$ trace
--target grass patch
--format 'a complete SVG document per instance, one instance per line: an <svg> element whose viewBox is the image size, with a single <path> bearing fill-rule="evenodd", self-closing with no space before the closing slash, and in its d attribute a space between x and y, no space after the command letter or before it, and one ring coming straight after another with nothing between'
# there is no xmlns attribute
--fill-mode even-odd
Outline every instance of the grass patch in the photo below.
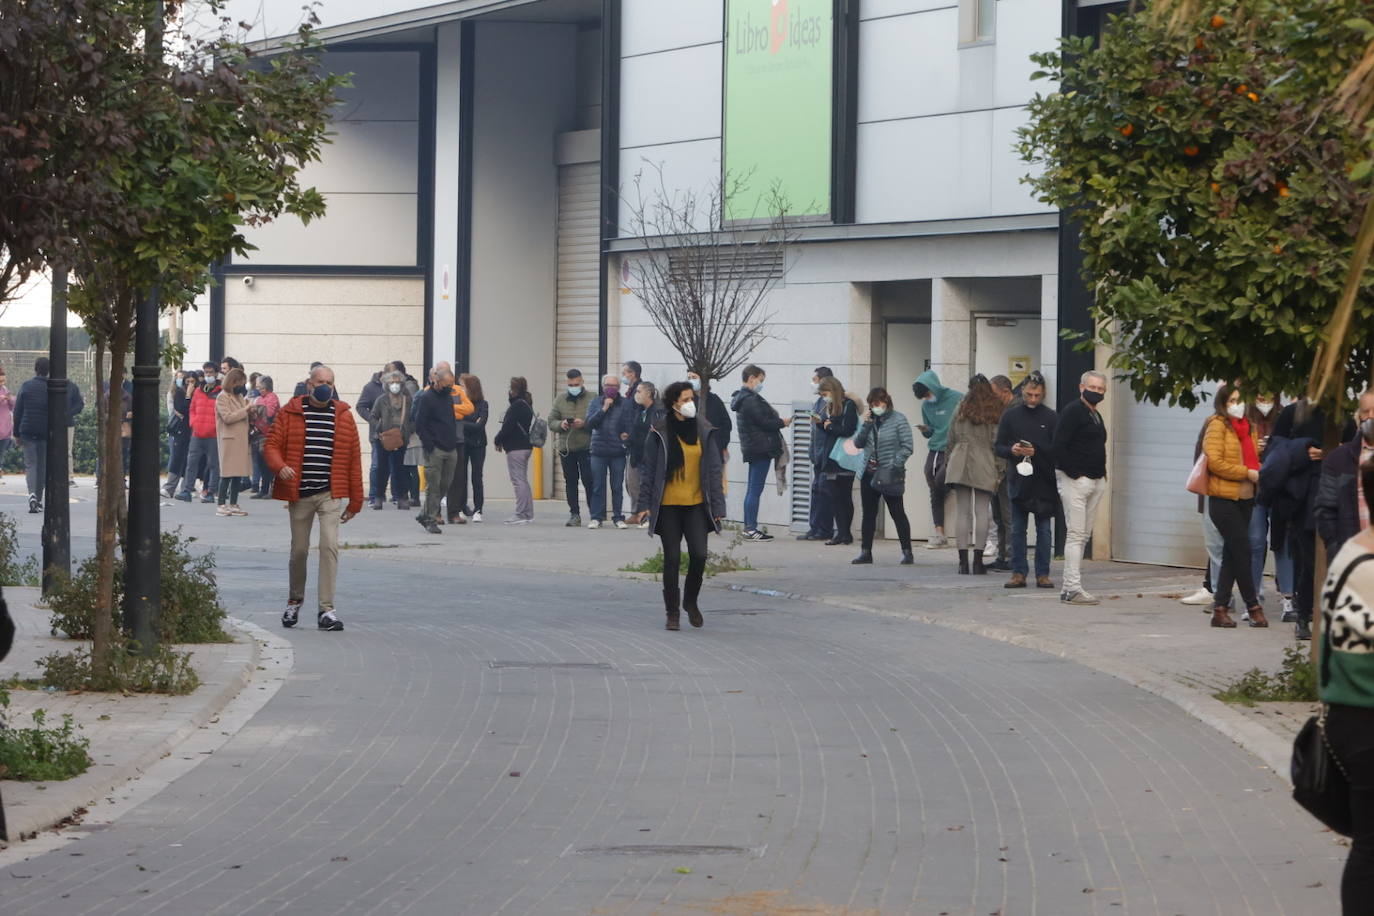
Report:
<svg viewBox="0 0 1374 916"><path fill-rule="evenodd" d="M46 727L46 712L38 708L31 713L34 726L25 728L11 727L7 722L10 697L6 689L0 687L0 778L25 781L52 781L69 779L85 772L93 762L88 754L89 739L78 736L72 715L64 715L60 727Z"/></svg>
<svg viewBox="0 0 1374 916"><path fill-rule="evenodd" d="M42 671L41 680L43 685L63 690L133 693L189 694L199 686L199 678L190 665L190 652L179 653L159 645L152 656L147 658L132 651L114 651L108 670L100 671L93 666L90 652L82 647L67 653L53 653L36 662Z"/></svg>
<svg viewBox="0 0 1374 916"><path fill-rule="evenodd" d="M737 532L723 552L708 551L705 574L708 578L723 573L755 569L747 559L735 555L735 549L743 543L742 532ZM664 570L665 558L661 548L653 555L638 563L620 567L620 571L661 575ZM680 554L679 573L685 577L688 569L689 557L685 550Z"/></svg>
<svg viewBox="0 0 1374 916"><path fill-rule="evenodd" d="M1251 669L1214 696L1224 702L1253 706L1259 702L1283 701L1292 702L1314 702L1318 700L1318 684L1316 670L1306 647L1289 647L1284 650L1284 659L1279 669L1272 674L1267 674L1256 667Z"/></svg>

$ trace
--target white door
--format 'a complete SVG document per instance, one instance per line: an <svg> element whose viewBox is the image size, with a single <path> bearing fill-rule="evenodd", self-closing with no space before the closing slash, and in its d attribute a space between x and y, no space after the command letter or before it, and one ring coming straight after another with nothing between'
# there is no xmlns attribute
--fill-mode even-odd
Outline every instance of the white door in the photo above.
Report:
<svg viewBox="0 0 1374 916"><path fill-rule="evenodd" d="M596 374L599 355L600 179L599 162L568 165L560 168L557 229L558 262L554 390L551 395L556 396L564 391L566 369L580 367L590 381ZM554 499L565 496L560 462L552 461ZM547 465L554 453L550 449L545 452Z"/></svg>
<svg viewBox="0 0 1374 916"><path fill-rule="evenodd" d="M1040 361L1040 339L1041 323L1039 317L1022 314L988 314L980 313L973 316L974 333L972 342L974 371L990 378L996 375L1006 375L1016 386L1031 369L1038 368Z"/></svg>
<svg viewBox="0 0 1374 916"><path fill-rule="evenodd" d="M921 402L913 395L911 387L916 378L930 366L930 325L926 323L900 323L890 322L885 324L885 385L893 399L895 409L905 415L913 425L921 424ZM913 428L915 451L907 466L907 484L904 501L914 539L928 537L933 531L929 492L924 479L924 466L928 451L925 439ZM884 524L885 537L896 538L896 532L891 524Z"/></svg>

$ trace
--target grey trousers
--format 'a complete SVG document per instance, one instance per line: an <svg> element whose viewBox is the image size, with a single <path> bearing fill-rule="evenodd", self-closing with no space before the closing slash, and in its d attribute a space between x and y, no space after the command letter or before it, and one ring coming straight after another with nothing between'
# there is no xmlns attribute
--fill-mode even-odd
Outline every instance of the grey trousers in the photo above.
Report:
<svg viewBox="0 0 1374 916"><path fill-rule="evenodd" d="M446 450L435 448L425 451L425 479L426 485L424 511L424 516L429 519L439 518L441 501L445 496L451 485L453 476L456 471L458 454L457 450Z"/></svg>
<svg viewBox="0 0 1374 916"><path fill-rule="evenodd" d="M639 503L641 477L638 468L627 461L625 472L625 483L629 498L630 506L630 514L636 514L644 508Z"/></svg>
<svg viewBox="0 0 1374 916"><path fill-rule="evenodd" d="M509 475L515 493L515 504L514 519L533 519L532 491L528 478L528 466L532 450L525 449L515 451L506 451L506 458Z"/></svg>
<svg viewBox="0 0 1374 916"><path fill-rule="evenodd" d="M22 445L25 463L28 493L37 497L41 503L43 498L46 476L47 440L24 439Z"/></svg>
<svg viewBox="0 0 1374 916"><path fill-rule="evenodd" d="M987 541L992 509L992 493L961 485L954 485L947 488L945 507L946 534L953 539L955 547L959 549L976 549L981 552Z"/></svg>

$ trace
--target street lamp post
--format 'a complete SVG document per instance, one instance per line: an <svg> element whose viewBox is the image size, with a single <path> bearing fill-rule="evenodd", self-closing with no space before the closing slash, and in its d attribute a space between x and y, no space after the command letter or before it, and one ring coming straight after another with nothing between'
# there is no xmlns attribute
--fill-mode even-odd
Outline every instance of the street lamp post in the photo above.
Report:
<svg viewBox="0 0 1374 916"><path fill-rule="evenodd" d="M64 264L53 267L51 299L46 456L46 471L44 485L44 517L42 529L42 593L47 598L54 586L70 575L70 522L68 449L67 308L68 273Z"/></svg>

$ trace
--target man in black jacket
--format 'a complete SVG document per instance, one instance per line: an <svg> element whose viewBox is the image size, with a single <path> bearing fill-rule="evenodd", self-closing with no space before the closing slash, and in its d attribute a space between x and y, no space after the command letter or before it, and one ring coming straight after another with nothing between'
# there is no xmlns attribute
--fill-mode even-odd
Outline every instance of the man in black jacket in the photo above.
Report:
<svg viewBox="0 0 1374 916"><path fill-rule="evenodd" d="M1107 379L1103 373L1090 370L1082 375L1079 387L1079 397L1065 407L1061 413L1054 440L1054 450L1057 484L1067 524L1067 534L1064 555L1062 602L1078 605L1096 605L1100 601L1082 588L1081 565L1086 545L1091 537L1098 505L1105 491L1106 481L1106 428L1096 406L1105 398Z"/></svg>
<svg viewBox="0 0 1374 916"><path fill-rule="evenodd" d="M424 507L417 520L430 534L442 534L437 522L441 501L447 493L457 466L458 422L453 411L451 393L455 378L450 370L437 368L432 372L433 384L413 401L414 429L422 444L425 461L425 479L426 487Z"/></svg>
<svg viewBox="0 0 1374 916"><path fill-rule="evenodd" d="M29 513L35 514L41 509L46 477L46 441L48 437L48 410L47 387L49 372L49 358L40 356L34 362L34 377L24 382L16 399L13 411L14 436L23 448L26 471ZM69 383L68 391L75 386Z"/></svg>
<svg viewBox="0 0 1374 916"><path fill-rule="evenodd" d="M1309 408L1305 399L1288 404L1281 412L1270 435L1270 449L1274 449L1280 440L1311 440L1307 445L1308 464L1291 474L1302 482L1288 481L1287 489L1295 495L1288 510L1281 510L1277 502L1271 510L1271 525L1284 526L1293 564L1293 602L1297 618L1294 636L1300 640L1310 639L1310 624L1314 607L1315 547L1316 523L1313 511L1320 478L1319 464L1325 456L1318 445L1323 439L1325 420L1321 408Z"/></svg>
<svg viewBox="0 0 1374 916"><path fill-rule="evenodd" d="M1360 488L1360 468L1374 456L1374 389L1368 389L1360 395L1356 417L1361 434L1332 451L1322 462L1321 473L1313 506L1313 514L1317 530L1325 544L1328 557L1332 557L1349 538L1367 526L1369 522Z"/></svg>
<svg viewBox="0 0 1374 916"><path fill-rule="evenodd" d="M384 391L381 381L382 372L374 373L362 390L354 406L355 414L368 422L368 437L371 453L371 462L369 472L368 504L375 509L381 509L385 503L386 477L381 472L381 461L382 449L378 447L375 423L371 417L371 407Z"/></svg>
<svg viewBox="0 0 1374 916"><path fill-rule="evenodd" d="M733 394L731 407L738 416L739 442L743 458L749 468L744 503L744 537L749 540L763 541L772 540L772 536L758 529L758 512L769 466L782 451L781 430L790 425L792 417L782 418L761 395L766 373L759 367L751 363L742 370L743 387Z"/></svg>
<svg viewBox="0 0 1374 916"><path fill-rule="evenodd" d="M1051 528L1057 503L1054 445L1058 420L1056 412L1044 403L1047 385L1039 372L1033 372L1023 383L1020 403L1014 404L1005 411L999 423L994 452L1007 462L1007 483L1011 517L1009 530L1011 577L1004 588L1026 588L1029 569L1027 558L1027 529L1030 516L1035 515L1036 533L1035 569L1037 588L1054 588L1049 575L1053 542Z"/></svg>

